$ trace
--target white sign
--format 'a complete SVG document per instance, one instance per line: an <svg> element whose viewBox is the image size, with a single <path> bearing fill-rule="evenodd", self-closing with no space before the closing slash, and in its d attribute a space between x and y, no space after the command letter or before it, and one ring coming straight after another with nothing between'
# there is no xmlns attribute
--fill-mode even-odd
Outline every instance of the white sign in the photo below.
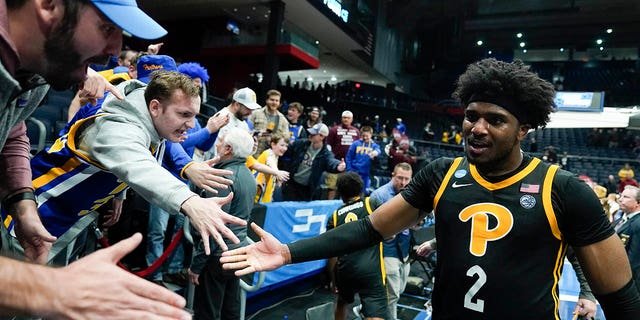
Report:
<svg viewBox="0 0 640 320"><path fill-rule="evenodd" d="M348 10L342 8L341 2L338 0L323 0L324 4L333 12L341 18L345 23L348 22L348 18L349 14Z"/></svg>

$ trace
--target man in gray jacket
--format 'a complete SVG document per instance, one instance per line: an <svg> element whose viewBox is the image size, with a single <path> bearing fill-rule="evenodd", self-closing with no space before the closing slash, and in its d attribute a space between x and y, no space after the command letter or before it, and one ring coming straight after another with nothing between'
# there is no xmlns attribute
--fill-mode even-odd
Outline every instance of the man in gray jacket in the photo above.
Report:
<svg viewBox="0 0 640 320"><path fill-rule="evenodd" d="M240 287L239 278L229 271L224 271L219 260L222 253L221 247L217 249L208 257L204 255L202 242L197 242L195 248L193 262L188 272L190 280L197 285L195 292L194 305L195 318L216 320L223 319L240 319ZM217 190L219 195L234 193L234 198L221 208L240 219L248 220L251 212L256 191L256 183L254 178L245 163L253 148L254 142L250 135L246 130L236 127L225 132L220 135L215 147L220 160L214 167L234 172L227 177L233 181L233 185L226 189ZM230 249L246 245L247 230L246 225L234 225L230 227L240 240L239 244L229 244Z"/></svg>
<svg viewBox="0 0 640 320"><path fill-rule="evenodd" d="M227 248L220 234L238 243L237 237L223 224L228 223L245 224L243 220L237 219L223 212L219 207L233 197L204 199L192 192L186 185L160 166L166 140L178 142L184 139L187 129L193 128L200 104L199 87L187 76L178 72L157 71L151 74L149 85L136 80L127 81L117 87L126 98L121 101L111 95L107 97L97 114L80 119L70 126L68 133L64 135L48 150L37 155L32 163L35 192L39 205L39 212L47 229L60 235L69 222L76 221L85 213L99 206L127 185L151 203L169 212L182 212L190 218L193 225L205 239L205 249L209 254L209 236L213 237L223 249ZM203 187L217 186L216 174L224 173L209 167L212 162L192 163L185 153L186 161L179 165L184 178L198 171L212 180Z"/></svg>

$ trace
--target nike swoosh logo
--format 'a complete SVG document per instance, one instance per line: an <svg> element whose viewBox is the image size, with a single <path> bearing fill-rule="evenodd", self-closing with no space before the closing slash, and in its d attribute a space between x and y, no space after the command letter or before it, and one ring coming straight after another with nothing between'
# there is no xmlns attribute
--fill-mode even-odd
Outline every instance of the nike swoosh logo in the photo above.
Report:
<svg viewBox="0 0 640 320"><path fill-rule="evenodd" d="M452 185L451 187L453 188L457 188L469 186L473 185L471 183L465 184L457 184L457 181L455 181Z"/></svg>

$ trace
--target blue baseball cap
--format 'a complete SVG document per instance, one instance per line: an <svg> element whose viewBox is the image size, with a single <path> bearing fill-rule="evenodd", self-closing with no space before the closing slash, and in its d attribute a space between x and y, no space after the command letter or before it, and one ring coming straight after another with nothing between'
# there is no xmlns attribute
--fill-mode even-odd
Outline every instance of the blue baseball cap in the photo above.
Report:
<svg viewBox="0 0 640 320"><path fill-rule="evenodd" d="M148 40L160 38L167 34L167 30L155 21L139 8L135 0L90 0L104 15L126 32L136 37Z"/></svg>
<svg viewBox="0 0 640 320"><path fill-rule="evenodd" d="M136 68L137 68L137 79L145 83L149 83L149 78L152 72L160 70L171 71L178 71L178 69L175 61L172 57L165 55L146 55L139 58Z"/></svg>

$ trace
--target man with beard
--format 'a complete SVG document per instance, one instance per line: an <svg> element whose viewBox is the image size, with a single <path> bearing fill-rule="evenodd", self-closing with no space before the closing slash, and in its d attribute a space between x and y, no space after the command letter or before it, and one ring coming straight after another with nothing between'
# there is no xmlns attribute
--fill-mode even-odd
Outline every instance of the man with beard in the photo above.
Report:
<svg viewBox="0 0 640 320"><path fill-rule="evenodd" d="M233 95L232 99L232 103L218 112L222 116L229 115L229 122L219 130L218 137L231 128L238 127L247 131L250 131L249 126L246 121L252 113L253 110L261 109L261 106L256 101L256 94L251 88L246 87L236 91ZM214 147L210 152L215 153ZM218 142L216 138L215 146Z"/></svg>
<svg viewBox="0 0 640 320"><path fill-rule="evenodd" d="M53 0L47 1L13 0L0 2L0 78L2 94L0 100L0 196L3 200L2 207L10 211L17 224L16 232L29 260L45 262L49 246L56 239L46 232L38 218L29 165L29 143L24 122L44 98L50 85L57 89L65 89L84 80L87 75L87 66L92 63L106 63L109 57L117 55L122 47L122 30L143 39L155 39L165 35L166 31L136 6L135 1L129 0ZM141 235L135 235L127 240L78 261L65 268L53 269L0 257L0 281L6 289L0 291L0 314L26 314L51 318L133 318L160 317L176 319L188 318L189 314L180 309L185 305L184 299L165 289L138 278L115 266L115 262L134 249L141 240ZM83 96L100 98L104 93L106 85L103 81L82 84Z"/></svg>
<svg viewBox="0 0 640 320"><path fill-rule="evenodd" d="M465 139L465 158L440 158L425 166L401 193L382 205L370 217L340 227L316 237L284 245L256 225L251 225L263 241L222 254L225 269L239 269L237 275L276 268L281 265L341 255L373 244L415 224L421 217L420 212L435 211L437 250L438 257L432 298L433 319L559 319L558 284L567 247L572 246L608 319L640 319L640 294L636 288L624 248L607 219L593 191L571 173L523 153L519 146L529 130L545 126L553 109L555 92L552 85L539 77L520 61L508 63L490 59L485 59L469 66L459 78L453 96L466 108L462 128Z"/></svg>
<svg viewBox="0 0 640 320"><path fill-rule="evenodd" d="M281 105L281 94L279 91L272 89L267 92L266 97L266 106L260 109L253 111L250 117L250 120L254 127L255 132L261 132L257 137L258 143L258 147L254 157L259 157L263 151L270 148L271 134L279 134L283 136L288 133L287 118L278 110Z"/></svg>

